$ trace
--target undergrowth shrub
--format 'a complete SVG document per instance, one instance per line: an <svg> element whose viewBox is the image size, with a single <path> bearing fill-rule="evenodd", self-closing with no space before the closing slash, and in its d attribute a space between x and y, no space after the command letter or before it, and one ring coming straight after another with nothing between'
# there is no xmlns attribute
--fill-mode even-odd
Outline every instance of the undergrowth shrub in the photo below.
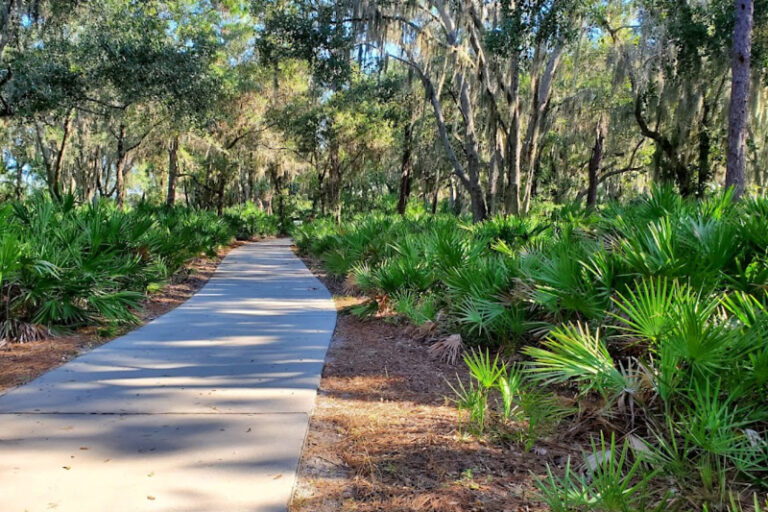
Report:
<svg viewBox="0 0 768 512"><path fill-rule="evenodd" d="M224 219L229 226L233 231L234 236L239 240L248 240L255 237L262 237L276 234L279 230L279 222L277 217L266 213L265 210L258 208L253 202L249 202L242 205L236 206L229 208L224 211Z"/></svg>
<svg viewBox="0 0 768 512"><path fill-rule="evenodd" d="M454 384L456 399L471 432L522 442L527 448L548 430L542 426L570 417L592 432L594 457L604 461L588 473L582 468L555 470L541 481L542 494L555 510L656 510L663 505L671 510L737 510L750 504L732 497L768 492L768 369L768 198L753 198L734 204L729 193L704 201L684 200L670 188L656 188L648 195L626 203L612 203L595 210L546 206L524 218L496 217L479 224L448 215L361 216L338 225L322 220L301 227L295 234L299 248L320 258L332 273L348 278L377 301L361 313L393 314L414 323L434 322L443 334L460 333L466 344L477 349L466 357L471 379ZM522 362L510 365L484 351L492 348L510 352L521 348Z"/></svg>
<svg viewBox="0 0 768 512"><path fill-rule="evenodd" d="M170 208L142 204L123 212L106 200L77 207L70 196L57 203L41 195L24 201L6 204L0 210L0 293L2 300L0 311L0 336L2 341L28 341L48 334L51 328L107 323L125 324L137 321L134 312L148 290L154 290L193 258L202 255L214 256L218 248L231 242L235 234L249 232L250 236L274 233L274 221L245 207L244 217L233 224L232 217L221 219L213 212L176 207Z"/></svg>

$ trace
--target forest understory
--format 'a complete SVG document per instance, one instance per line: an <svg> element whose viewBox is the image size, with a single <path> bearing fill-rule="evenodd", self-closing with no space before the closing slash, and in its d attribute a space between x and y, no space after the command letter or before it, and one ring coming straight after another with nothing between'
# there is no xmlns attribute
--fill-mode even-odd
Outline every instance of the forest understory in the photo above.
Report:
<svg viewBox="0 0 768 512"><path fill-rule="evenodd" d="M143 300L136 313L141 323L128 326L106 326L94 325L71 329L62 330L56 335L52 334L45 338L24 343L9 343L0 348L0 392L22 385L80 355L129 332L176 308L191 297L207 283L224 257L233 249L242 245L243 241L237 241L226 247L219 249L214 257L202 256L191 261L170 279L169 283Z"/></svg>
<svg viewBox="0 0 768 512"><path fill-rule="evenodd" d="M567 207L543 210L525 218L499 216L479 224L415 212L400 218L371 213L340 224L318 221L293 230L299 252L317 257L322 269L341 283L341 294L353 292L363 297L347 308L337 336L344 357L331 355L326 385L330 390L329 409L345 418L339 423L320 406L320 421L340 425L344 439L357 439L364 447L335 446L337 453L381 453L375 464L353 470L377 477L388 464L387 450L374 448L411 425L409 415L397 417L378 432L359 435L343 424L360 416L374 426L380 415L348 400L350 391L390 398L375 386L402 386L405 403L427 373L434 371L435 382L429 385L432 403L450 407L454 427L442 433L459 441L500 450L527 469L508 481L535 489L528 499L556 512L764 511L768 449L764 434L768 416L760 394L768 382L766 284L764 212L768 204L762 197L735 204L730 193L704 202L682 200L672 189L659 188L637 201L610 204L598 210ZM444 409L433 410L438 433L446 418ZM427 435L410 448L432 445ZM422 464L422 476L433 471ZM487 510L506 510L489 504Z"/></svg>

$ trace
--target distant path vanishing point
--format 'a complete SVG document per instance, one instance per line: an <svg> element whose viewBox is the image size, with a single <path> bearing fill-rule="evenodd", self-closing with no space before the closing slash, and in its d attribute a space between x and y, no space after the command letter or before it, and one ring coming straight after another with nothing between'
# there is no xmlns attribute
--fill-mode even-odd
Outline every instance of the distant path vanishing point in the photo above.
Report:
<svg viewBox="0 0 768 512"><path fill-rule="evenodd" d="M205 288L175 310L0 397L0 511L5 512L43 511L102 512L176 511L191 512L283 512L287 508L326 353L336 322L336 311L329 292L291 251L289 238L248 244L229 253Z"/></svg>

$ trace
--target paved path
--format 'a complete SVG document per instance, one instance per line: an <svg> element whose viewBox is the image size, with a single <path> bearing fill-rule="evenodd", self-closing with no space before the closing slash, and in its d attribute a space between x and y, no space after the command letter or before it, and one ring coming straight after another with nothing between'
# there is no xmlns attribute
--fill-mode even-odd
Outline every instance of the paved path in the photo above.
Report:
<svg viewBox="0 0 768 512"><path fill-rule="evenodd" d="M171 511L198 512L239 511L273 512L286 509L328 345L336 322L335 308L327 290L291 252L289 239L249 244L231 252L207 285L194 297L170 313L35 380L0 397L0 510L4 512L41 511L106 512Z"/></svg>

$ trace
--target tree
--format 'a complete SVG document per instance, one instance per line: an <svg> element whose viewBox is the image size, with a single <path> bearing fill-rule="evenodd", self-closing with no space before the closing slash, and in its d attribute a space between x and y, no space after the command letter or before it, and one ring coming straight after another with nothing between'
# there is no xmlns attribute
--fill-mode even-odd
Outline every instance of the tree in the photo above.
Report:
<svg viewBox="0 0 768 512"><path fill-rule="evenodd" d="M741 194L750 183L765 184L768 143L768 94L762 84L764 69L749 62L763 62L768 42L768 0L753 1L752 36L744 35L732 0L630 0L619 2L592 0L447 1L213 0L18 0L0 3L0 125L7 195L44 188L56 199L72 192L79 202L107 195L121 204L138 199L172 205L182 198L187 205L219 210L249 200L287 214L298 210L339 217L375 203L404 215L408 204L420 201L428 211L439 211L443 199L458 214L469 213L477 221L499 213L525 215L537 201L583 201L595 207L601 200L632 196L653 182L674 184L682 195L704 198L725 181ZM730 111L725 87L731 81L734 94Z"/></svg>
<svg viewBox="0 0 768 512"><path fill-rule="evenodd" d="M733 36L732 80L729 120L728 146L727 155L726 187L734 187L734 197L738 199L744 193L746 186L746 142L748 119L748 113L747 109L749 100L751 76L750 77L753 21L754 17L754 0L735 0L735 22Z"/></svg>

